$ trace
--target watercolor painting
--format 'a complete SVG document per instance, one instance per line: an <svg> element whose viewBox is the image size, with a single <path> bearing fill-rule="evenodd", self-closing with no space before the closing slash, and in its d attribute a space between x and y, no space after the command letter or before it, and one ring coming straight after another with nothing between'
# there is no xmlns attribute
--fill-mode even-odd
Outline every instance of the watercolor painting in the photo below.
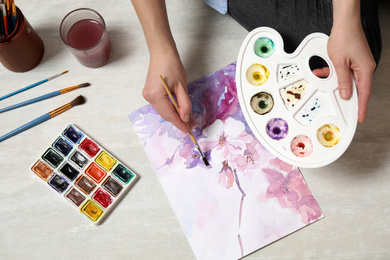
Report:
<svg viewBox="0 0 390 260"><path fill-rule="evenodd" d="M197 259L238 259L322 218L323 214L298 168L282 161L267 151L252 133L243 116L236 93L235 76L236 64L233 63L188 85L188 89L193 105L192 117L199 123L193 132L203 152L210 163L209 168L205 165L189 136L184 134L170 123L162 119L151 105L144 106L128 115L185 234Z"/></svg>

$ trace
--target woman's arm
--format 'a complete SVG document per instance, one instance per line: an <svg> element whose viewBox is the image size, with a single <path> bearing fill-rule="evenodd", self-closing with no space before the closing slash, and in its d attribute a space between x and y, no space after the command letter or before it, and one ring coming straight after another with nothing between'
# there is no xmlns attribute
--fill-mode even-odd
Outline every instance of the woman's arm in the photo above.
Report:
<svg viewBox="0 0 390 260"><path fill-rule="evenodd" d="M190 118L192 105L187 92L186 76L185 71L179 56L174 39L172 35L167 14L165 0L131 0L135 9L143 29L150 55L150 60L148 73L145 85L142 93L144 97L164 119L171 122L183 132L188 133L188 129L184 122L189 122L190 127L195 126L195 121ZM159 78L159 73L163 76L172 93L176 96L179 107L179 116L170 102L167 94L164 89Z"/></svg>

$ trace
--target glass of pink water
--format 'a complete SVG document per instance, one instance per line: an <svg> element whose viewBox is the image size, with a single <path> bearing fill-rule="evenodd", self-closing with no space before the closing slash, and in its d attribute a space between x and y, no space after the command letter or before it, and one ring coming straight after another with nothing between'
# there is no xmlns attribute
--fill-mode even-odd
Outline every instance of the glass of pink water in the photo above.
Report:
<svg viewBox="0 0 390 260"><path fill-rule="evenodd" d="M62 40L82 65L93 68L101 67L107 63L111 55L112 51L111 42L108 35L105 22L101 15L92 9L86 8L81 8L72 11L65 16L60 25L60 35Z"/></svg>

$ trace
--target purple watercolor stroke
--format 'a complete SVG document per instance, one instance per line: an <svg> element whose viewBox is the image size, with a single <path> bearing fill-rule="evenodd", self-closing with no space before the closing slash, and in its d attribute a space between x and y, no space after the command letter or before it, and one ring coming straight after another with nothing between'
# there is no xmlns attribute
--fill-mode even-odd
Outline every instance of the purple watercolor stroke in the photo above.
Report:
<svg viewBox="0 0 390 260"><path fill-rule="evenodd" d="M239 212L239 221L238 225L240 229L241 226L242 214L242 212L244 200L246 196L246 194L242 188L241 187L237 173L235 169L234 168L234 173L237 186L241 193L242 194L240 203ZM244 250L243 245L242 243L240 234L238 234L239 243L241 250L241 255L243 258L244 254Z"/></svg>

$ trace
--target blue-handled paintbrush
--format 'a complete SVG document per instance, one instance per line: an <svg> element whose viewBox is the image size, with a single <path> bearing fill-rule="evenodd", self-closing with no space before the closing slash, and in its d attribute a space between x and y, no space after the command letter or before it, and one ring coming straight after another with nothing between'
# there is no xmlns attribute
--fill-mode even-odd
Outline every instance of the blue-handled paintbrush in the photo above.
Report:
<svg viewBox="0 0 390 260"><path fill-rule="evenodd" d="M1 142L11 137L28 129L41 123L58 115L75 106L78 105L84 104L86 100L85 99L84 97L80 95L72 101L48 113L43 115L28 123L4 135L0 137L0 142Z"/></svg>
<svg viewBox="0 0 390 260"><path fill-rule="evenodd" d="M48 81L56 78L68 72L69 71L65 71L59 74L54 75L48 78L35 83L23 88L11 93L6 95L2 97L0 97L0 101L7 98L22 92L26 90L30 89L44 83Z"/></svg>
<svg viewBox="0 0 390 260"><path fill-rule="evenodd" d="M27 105L44 100L49 98L54 97L61 94L67 93L74 90L81 88L90 86L90 83L84 83L78 85L66 88L56 91L37 97L23 102L0 109L0 113L1 113L14 109Z"/></svg>

